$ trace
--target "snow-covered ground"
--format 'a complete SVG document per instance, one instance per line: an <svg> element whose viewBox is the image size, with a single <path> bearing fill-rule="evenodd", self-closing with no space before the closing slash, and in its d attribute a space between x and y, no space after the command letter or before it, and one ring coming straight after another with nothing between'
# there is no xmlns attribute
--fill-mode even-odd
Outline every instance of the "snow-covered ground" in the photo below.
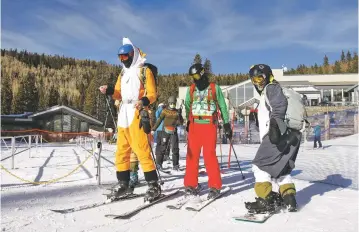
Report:
<svg viewBox="0 0 359 232"><path fill-rule="evenodd" d="M105 188L116 181L115 172L113 165L115 145L104 144L101 174L101 181L107 185L97 186L96 169L92 158L70 175L58 182L46 185L33 185L22 181L1 170L1 223L2 231L96 231L173 232L200 231L213 232L240 231L270 231L341 232L358 231L358 134L348 137L322 142L326 149L312 150L312 143L305 144L301 147L293 174L297 190L297 199L301 211L275 215L263 224L235 221L231 217L245 213L244 202L253 200L255 196L253 188L254 180L250 164L259 145L234 145L236 152L246 179L242 180L233 152L231 156L231 169L227 167L229 145L222 145L223 159L223 172L222 176L224 185L232 187L232 191L199 212L194 212L183 210L171 210L166 208L166 202L175 201L176 196L144 210L128 220L116 220L104 217L105 214L122 213L135 207L144 200L139 198L64 215L52 212L48 209L59 209L102 201L106 198L102 194L106 192ZM14 174L29 181L46 181L66 175L77 167L90 153L77 146L52 146L39 149L37 154L33 148L31 159L26 151L15 156L15 169L11 170L11 159L3 160L2 164ZM182 188L184 171L162 176L166 185L174 184L174 188ZM185 165L185 145L181 143L181 164ZM199 182L206 183L207 175L200 175ZM145 191L147 187L139 187L135 191L140 193ZM5 158L9 153L3 150L0 158ZM217 150L220 161L220 148L218 144Z"/></svg>

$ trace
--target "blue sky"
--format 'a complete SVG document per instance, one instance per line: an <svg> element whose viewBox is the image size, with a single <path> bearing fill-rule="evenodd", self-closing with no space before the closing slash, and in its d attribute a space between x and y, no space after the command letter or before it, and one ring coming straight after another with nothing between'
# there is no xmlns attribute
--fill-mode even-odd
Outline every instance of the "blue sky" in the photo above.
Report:
<svg viewBox="0 0 359 232"><path fill-rule="evenodd" d="M325 54L329 56L329 62L339 58L342 49L354 51L358 49L358 7L357 0L188 0L146 0L37 0L2 0L2 30L1 47L24 49L29 51L50 54L56 54L83 59L103 60L118 65L117 52L122 43L122 37L127 37L147 54L148 62L158 65L160 73L186 73L196 53L200 53L203 58L211 59L213 73L245 73L253 63L266 63L277 69L284 64L289 68L295 68L300 64L312 65L316 62L321 65Z"/></svg>

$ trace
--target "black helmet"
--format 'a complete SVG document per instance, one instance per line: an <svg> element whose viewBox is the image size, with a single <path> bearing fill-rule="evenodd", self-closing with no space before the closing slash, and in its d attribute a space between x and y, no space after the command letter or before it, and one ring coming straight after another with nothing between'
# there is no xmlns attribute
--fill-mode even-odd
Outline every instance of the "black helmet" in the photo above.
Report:
<svg viewBox="0 0 359 232"><path fill-rule="evenodd" d="M172 96L171 95L168 99L168 104L174 103L175 105L176 103L176 97Z"/></svg>
<svg viewBox="0 0 359 232"><path fill-rule="evenodd" d="M264 88L270 81L271 76L273 76L272 70L271 69L268 65L262 64L252 65L249 71L249 75L251 80L253 84L257 89L257 91L261 92Z"/></svg>
<svg viewBox="0 0 359 232"><path fill-rule="evenodd" d="M204 73L204 68L202 64L198 63L197 64L193 64L189 69L189 73L190 77L191 77L196 80L199 80L202 76Z"/></svg>
<svg viewBox="0 0 359 232"><path fill-rule="evenodd" d="M168 102L169 108L173 109L176 108L176 97L175 96L171 96L168 98Z"/></svg>

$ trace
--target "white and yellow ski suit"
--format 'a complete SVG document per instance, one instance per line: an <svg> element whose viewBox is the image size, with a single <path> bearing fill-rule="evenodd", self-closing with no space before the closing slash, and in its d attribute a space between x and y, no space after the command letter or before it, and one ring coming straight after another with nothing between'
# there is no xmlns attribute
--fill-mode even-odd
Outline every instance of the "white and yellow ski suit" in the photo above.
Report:
<svg viewBox="0 0 359 232"><path fill-rule="evenodd" d="M140 118L139 111L134 107L137 101L142 100L145 106L152 103L156 100L156 86L153 74L149 68L146 68L145 74L146 78L146 85L144 86L140 77L145 59L145 55L127 39L123 39L123 44L131 44L134 48L134 56L132 64L129 68L123 67L123 71L119 76L116 83L112 97L121 102L118 115L118 124L117 149L115 157L115 164L117 171L117 179L120 181L128 181L130 178L130 163L131 151L137 155L139 161L145 177L145 181L154 181L158 180L154 162L151 156L149 142L147 134L139 127L140 123Z"/></svg>

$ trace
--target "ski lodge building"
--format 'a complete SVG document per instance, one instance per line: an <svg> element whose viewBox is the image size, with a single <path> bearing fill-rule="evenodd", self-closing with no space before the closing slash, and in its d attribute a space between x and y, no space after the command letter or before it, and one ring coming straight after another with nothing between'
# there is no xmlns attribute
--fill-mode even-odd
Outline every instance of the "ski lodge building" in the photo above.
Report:
<svg viewBox="0 0 359 232"><path fill-rule="evenodd" d="M333 74L311 75L284 75L283 69L273 69L273 74L275 78L282 86L291 88L301 94L307 106L355 106L359 104L358 74ZM227 105L230 110L236 109L240 110L248 107L253 109L253 105L258 102L259 96L250 80L247 80L231 86L221 86L223 93L227 100ZM178 103L185 99L186 92L188 87L179 87Z"/></svg>

